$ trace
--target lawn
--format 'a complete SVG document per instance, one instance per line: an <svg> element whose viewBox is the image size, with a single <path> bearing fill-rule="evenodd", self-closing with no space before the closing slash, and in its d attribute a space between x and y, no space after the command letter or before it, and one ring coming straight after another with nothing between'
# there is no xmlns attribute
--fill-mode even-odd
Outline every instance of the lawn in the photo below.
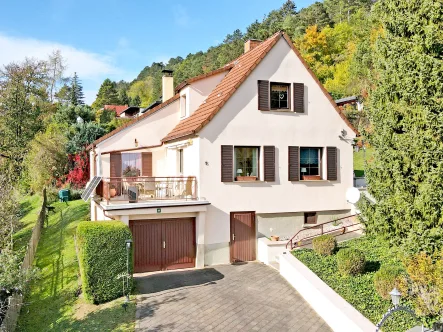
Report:
<svg viewBox="0 0 443 332"><path fill-rule="evenodd" d="M373 149L371 148L367 148L365 152L362 148L359 152L354 152L353 156L354 164L354 172L356 177L362 177L364 176L364 172L365 158L367 163L370 163L372 159L373 153Z"/></svg>
<svg viewBox="0 0 443 332"><path fill-rule="evenodd" d="M359 249L364 252L367 262L365 272L363 275L342 277L338 272L336 261L336 255L324 257L316 254L312 249L306 249L293 251L294 256L296 257L315 273L327 284L365 316L375 324L381 319L383 315L391 306L391 302L383 299L378 295L374 287L373 279L375 272L379 269L381 264L402 264L397 258L395 250L386 243L370 237L366 236L361 238L347 241L339 244L339 248L349 247ZM401 312L393 315L384 326L383 332L403 332L415 325L413 319ZM410 305L407 301L402 301L403 304Z"/></svg>
<svg viewBox="0 0 443 332"><path fill-rule="evenodd" d="M14 250L19 251L24 255L28 244L32 234L32 231L37 221L38 215L40 211L42 203L42 198L38 195L24 197L20 202L20 211L21 215L20 222L20 229L13 235L14 243Z"/></svg>
<svg viewBox="0 0 443 332"><path fill-rule="evenodd" d="M36 253L35 264L41 271L40 278L33 283L29 294L25 300L25 305L22 310L17 330L21 331L133 331L135 319L135 304L132 302L126 312L121 306L123 298L101 305L93 305L85 302L80 294L79 275L79 268L74 245L74 235L79 222L87 219L89 212L88 203L78 200L67 203L55 203L56 211L49 216L49 227L45 227Z"/></svg>

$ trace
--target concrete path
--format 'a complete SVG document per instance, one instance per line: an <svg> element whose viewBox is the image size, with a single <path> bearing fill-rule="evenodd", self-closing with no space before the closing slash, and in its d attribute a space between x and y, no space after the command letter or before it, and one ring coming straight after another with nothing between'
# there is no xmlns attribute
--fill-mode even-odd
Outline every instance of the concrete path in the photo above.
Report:
<svg viewBox="0 0 443 332"><path fill-rule="evenodd" d="M276 270L260 263L250 263L241 265L224 265L197 270L178 271L140 276L135 276L140 296L137 298L136 331L285 331L322 332L331 330L324 322L301 297L279 274Z"/></svg>

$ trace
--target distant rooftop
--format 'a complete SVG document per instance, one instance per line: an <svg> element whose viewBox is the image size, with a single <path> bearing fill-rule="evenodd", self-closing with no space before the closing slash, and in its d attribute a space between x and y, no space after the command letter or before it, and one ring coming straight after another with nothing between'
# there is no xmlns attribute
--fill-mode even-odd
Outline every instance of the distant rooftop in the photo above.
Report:
<svg viewBox="0 0 443 332"><path fill-rule="evenodd" d="M347 97L335 100L335 103L338 105L342 105L355 102L358 102L358 97L356 96L351 96Z"/></svg>

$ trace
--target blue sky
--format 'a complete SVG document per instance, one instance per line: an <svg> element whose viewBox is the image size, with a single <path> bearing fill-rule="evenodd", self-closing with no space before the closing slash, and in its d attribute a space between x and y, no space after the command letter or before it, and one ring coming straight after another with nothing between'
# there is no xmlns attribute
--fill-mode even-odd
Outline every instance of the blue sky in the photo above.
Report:
<svg viewBox="0 0 443 332"><path fill-rule="evenodd" d="M244 31L247 26L256 19L261 20L266 13L281 6L284 0L224 0L220 1L198 0L193 1L113 0L85 0L15 1L1 0L2 14L0 20L0 65L23 60L26 56L45 59L52 50L60 49L68 64L67 76L77 71L83 83L87 103L92 103L102 81L107 77L116 80L124 79L129 81L135 78L145 65L149 65L154 61L164 61L179 55L183 57L190 53L206 49L221 42L227 34L238 28ZM296 0L298 9L310 5L315 0Z"/></svg>

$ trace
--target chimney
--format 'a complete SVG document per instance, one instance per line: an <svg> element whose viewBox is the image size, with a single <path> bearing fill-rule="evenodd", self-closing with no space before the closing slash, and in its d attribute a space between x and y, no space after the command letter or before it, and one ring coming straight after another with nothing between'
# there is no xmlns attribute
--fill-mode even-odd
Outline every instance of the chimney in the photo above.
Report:
<svg viewBox="0 0 443 332"><path fill-rule="evenodd" d="M244 45L244 53L246 53L251 50L258 46L262 41L257 39L250 39L246 41Z"/></svg>
<svg viewBox="0 0 443 332"><path fill-rule="evenodd" d="M173 72L172 70L168 70L164 69L166 70L162 70L163 75L162 78L162 102L164 102L174 96L174 87L173 76Z"/></svg>

